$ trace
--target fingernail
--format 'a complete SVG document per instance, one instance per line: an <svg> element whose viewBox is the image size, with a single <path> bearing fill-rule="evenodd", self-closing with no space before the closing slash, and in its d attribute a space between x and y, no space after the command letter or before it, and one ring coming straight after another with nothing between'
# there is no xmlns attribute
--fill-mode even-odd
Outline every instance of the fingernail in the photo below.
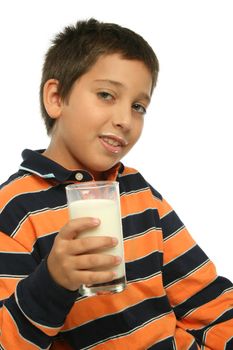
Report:
<svg viewBox="0 0 233 350"><path fill-rule="evenodd" d="M119 256L116 256L115 259L115 264L119 264L122 260L123 259Z"/></svg>
<svg viewBox="0 0 233 350"><path fill-rule="evenodd" d="M114 280L117 276L117 272L115 271L113 271L113 275L112 280Z"/></svg>
<svg viewBox="0 0 233 350"><path fill-rule="evenodd" d="M112 237L112 243L114 246L118 244L118 239L114 237Z"/></svg>
<svg viewBox="0 0 233 350"><path fill-rule="evenodd" d="M93 218L92 221L92 223L96 226L100 224L100 220L97 218Z"/></svg>

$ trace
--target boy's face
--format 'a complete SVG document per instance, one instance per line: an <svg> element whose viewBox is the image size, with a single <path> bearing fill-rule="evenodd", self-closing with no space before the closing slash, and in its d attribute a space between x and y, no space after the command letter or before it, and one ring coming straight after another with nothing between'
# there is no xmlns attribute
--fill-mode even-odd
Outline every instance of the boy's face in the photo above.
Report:
<svg viewBox="0 0 233 350"><path fill-rule="evenodd" d="M101 179L101 174L112 167L119 162L122 157L125 156L138 140L142 131L145 111L149 103L152 81L151 75L147 67L140 61L124 59L118 54L110 54L112 55L101 56L88 72L79 78L75 83L71 91L68 101L63 101L59 100L59 113L56 114L56 122L50 146L45 154L65 167L69 169L84 169L89 171L94 175L96 179Z"/></svg>

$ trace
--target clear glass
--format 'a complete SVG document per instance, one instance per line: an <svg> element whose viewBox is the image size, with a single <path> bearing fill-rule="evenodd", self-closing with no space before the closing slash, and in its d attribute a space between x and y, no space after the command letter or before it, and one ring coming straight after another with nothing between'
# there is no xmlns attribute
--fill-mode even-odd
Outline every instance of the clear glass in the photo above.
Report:
<svg viewBox="0 0 233 350"><path fill-rule="evenodd" d="M95 181L91 182L88 182L66 186L66 191L68 203L69 214L71 219L86 217L92 217L99 218L101 222L99 226L96 228L80 233L78 237L91 236L109 236L116 237L119 243L116 247L105 249L104 253L123 257L122 258L122 263L111 269L117 273L116 279L107 283L90 285L81 285L79 291L81 295L89 296L116 293L124 290L126 286L123 240L121 216L120 205L119 186L118 182L112 181Z"/></svg>

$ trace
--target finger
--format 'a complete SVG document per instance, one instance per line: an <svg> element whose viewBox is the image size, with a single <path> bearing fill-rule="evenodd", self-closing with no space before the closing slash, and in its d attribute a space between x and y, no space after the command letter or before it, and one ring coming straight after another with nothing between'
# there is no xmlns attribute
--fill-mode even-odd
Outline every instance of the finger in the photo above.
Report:
<svg viewBox="0 0 233 350"><path fill-rule="evenodd" d="M88 255L83 255L75 257L74 264L73 268L77 270L93 270L99 269L99 268L108 270L108 269L121 263L122 259L120 256L116 256L104 254L86 254Z"/></svg>
<svg viewBox="0 0 233 350"><path fill-rule="evenodd" d="M89 285L103 283L109 282L116 278L117 275L116 272L112 271L78 271L77 274L77 278L80 282L81 280L81 284Z"/></svg>
<svg viewBox="0 0 233 350"><path fill-rule="evenodd" d="M89 236L90 237L77 238L76 240L72 241L71 254L76 255L77 255L94 251L101 249L115 247L118 243L118 242L117 238L113 237L105 236L99 236L95 237Z"/></svg>
<svg viewBox="0 0 233 350"><path fill-rule="evenodd" d="M97 227L100 223L100 221L98 218L88 217L82 217L84 218L80 218L69 221L64 227L60 230L59 235L62 239L73 239L77 237L80 232Z"/></svg>

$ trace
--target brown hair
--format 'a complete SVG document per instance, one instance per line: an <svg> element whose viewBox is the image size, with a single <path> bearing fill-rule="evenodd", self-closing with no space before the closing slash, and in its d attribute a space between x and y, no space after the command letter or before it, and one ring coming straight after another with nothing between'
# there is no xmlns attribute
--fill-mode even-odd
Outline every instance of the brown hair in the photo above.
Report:
<svg viewBox="0 0 233 350"><path fill-rule="evenodd" d="M143 62L147 67L151 73L152 77L152 91L155 86L159 69L159 65L158 60L153 50L145 40L141 36L129 29L125 28L113 23L108 23L100 22L92 18L86 21L79 21L73 26L65 27L64 31L57 34L52 42L52 45L46 53L42 74L40 90L40 97L41 113L46 125L47 133L50 134L55 122L48 114L44 106L43 99L43 87L47 80L51 79L55 79L59 81L58 92L64 102L68 97L72 87L75 81L84 74L94 65L98 58L102 55L117 53L121 54L123 58L130 59L135 59Z"/></svg>

